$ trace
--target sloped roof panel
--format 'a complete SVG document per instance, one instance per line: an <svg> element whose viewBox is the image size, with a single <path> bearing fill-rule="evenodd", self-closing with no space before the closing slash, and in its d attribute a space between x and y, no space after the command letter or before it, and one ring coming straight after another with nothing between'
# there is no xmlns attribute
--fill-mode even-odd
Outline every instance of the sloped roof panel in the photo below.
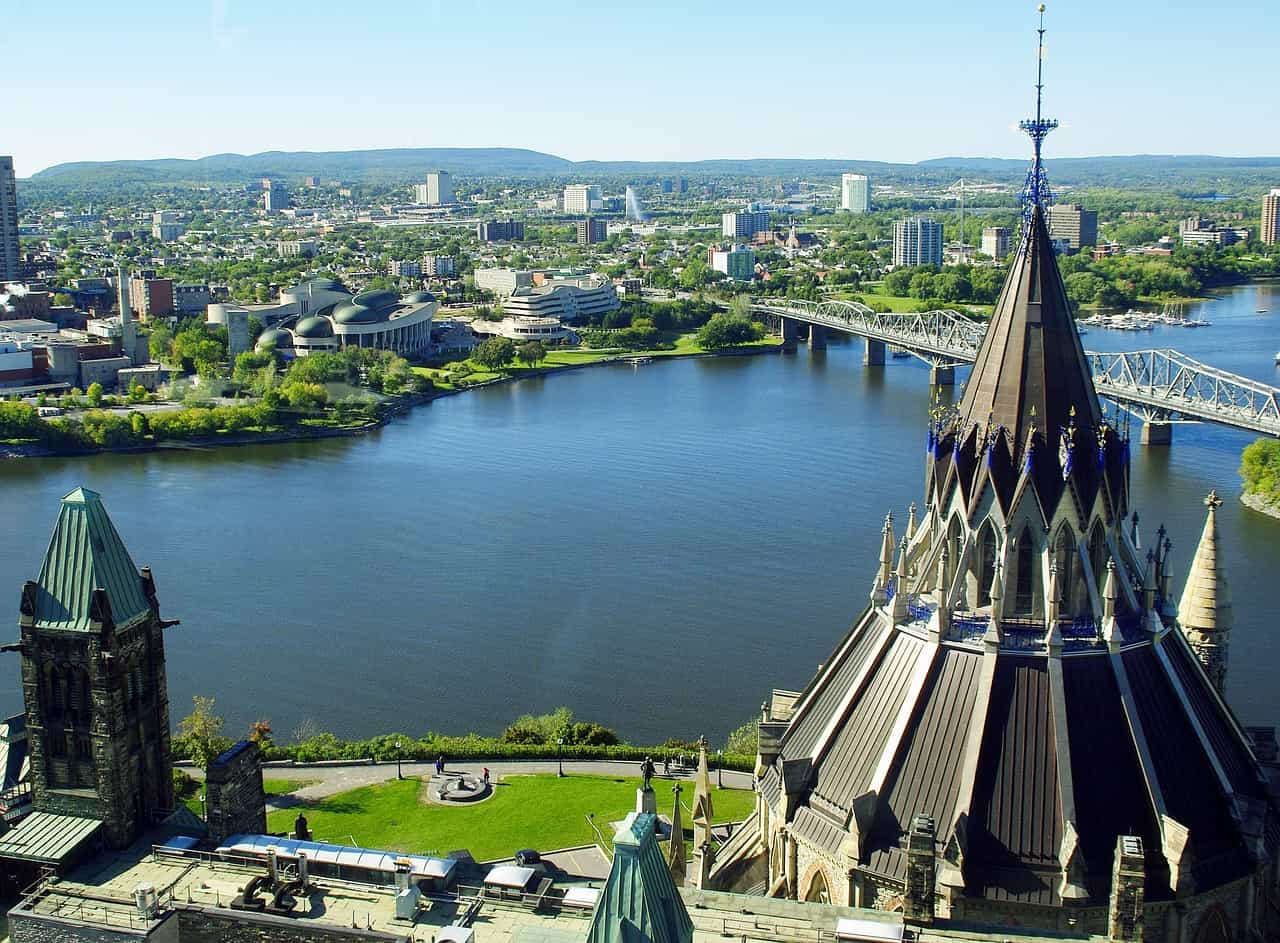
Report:
<svg viewBox="0 0 1280 943"><path fill-rule="evenodd" d="M859 633L845 649L840 660L826 665L814 680L812 692L806 692L806 703L800 707L787 732L782 747L782 754L789 758L810 756L823 732L842 703L867 662L878 648L887 630L880 617L873 616L854 632Z"/></svg>

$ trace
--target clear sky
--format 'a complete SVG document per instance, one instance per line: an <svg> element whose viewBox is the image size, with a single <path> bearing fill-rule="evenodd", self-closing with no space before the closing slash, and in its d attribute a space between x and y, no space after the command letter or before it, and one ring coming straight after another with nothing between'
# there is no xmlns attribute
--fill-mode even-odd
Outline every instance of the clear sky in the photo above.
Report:
<svg viewBox="0 0 1280 943"><path fill-rule="evenodd" d="M940 156L1024 156L1028 148L1013 126L1033 109L1035 3L1024 0L877 0L768 0L367 0L356 2L265 0L0 1L4 83L0 95L0 153L13 153L19 177L63 161L205 156L210 153L438 146L515 146L577 159L688 160L723 157L798 157L911 161ZM1280 156L1280 15L1275 0L1049 0L1047 17L1046 112L1064 122L1046 146L1049 157L1143 153Z"/></svg>

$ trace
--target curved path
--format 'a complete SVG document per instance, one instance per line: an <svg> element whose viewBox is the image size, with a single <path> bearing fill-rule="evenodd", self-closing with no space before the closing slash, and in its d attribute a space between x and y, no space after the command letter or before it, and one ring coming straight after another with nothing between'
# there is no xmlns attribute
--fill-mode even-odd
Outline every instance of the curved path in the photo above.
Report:
<svg viewBox="0 0 1280 943"><path fill-rule="evenodd" d="M300 801L315 801L341 792L396 779L397 763L384 761L375 764L357 763L346 765L316 765L264 766L264 778L306 780L313 782L291 794L268 797L268 809L290 808ZM468 774L479 777L485 767L489 768L491 777L496 780L512 775L556 772L558 767L555 760L519 761L462 761L446 763L446 775ZM604 761L564 760L564 773L636 777L640 776L640 763L636 761ZM753 777L748 773L731 770L717 771L713 768L710 775L714 785L722 781L725 788L752 789ZM406 779L435 776L435 762L403 762L399 771ZM689 781L697 769L673 769L668 777L659 772L654 781L657 787L663 782ZM183 764L182 769L201 779L204 772Z"/></svg>

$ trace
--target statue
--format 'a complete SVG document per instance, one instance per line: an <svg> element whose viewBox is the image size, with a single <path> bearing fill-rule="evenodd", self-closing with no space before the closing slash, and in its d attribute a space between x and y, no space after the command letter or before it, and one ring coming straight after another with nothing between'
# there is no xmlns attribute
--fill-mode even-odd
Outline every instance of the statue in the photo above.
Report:
<svg viewBox="0 0 1280 943"><path fill-rule="evenodd" d="M304 814L300 812L295 820L295 826L294 831L296 839L302 841L308 841L312 838L309 829L308 822Z"/></svg>
<svg viewBox="0 0 1280 943"><path fill-rule="evenodd" d="M651 790L651 781L656 771L655 767L652 761L651 757L646 757L641 765L641 770L643 778L643 789L647 791Z"/></svg>

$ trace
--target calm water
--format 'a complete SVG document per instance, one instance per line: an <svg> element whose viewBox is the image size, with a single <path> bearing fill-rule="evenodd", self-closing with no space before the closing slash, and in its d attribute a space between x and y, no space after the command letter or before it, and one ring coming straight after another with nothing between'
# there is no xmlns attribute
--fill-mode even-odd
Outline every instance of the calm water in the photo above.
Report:
<svg viewBox="0 0 1280 943"><path fill-rule="evenodd" d="M176 722L196 693L215 695L232 732L263 716L285 737L305 718L345 736L392 730L497 731L518 713L566 704L640 742L704 733L716 739L754 714L772 686L801 686L866 603L882 516L891 507L900 521L922 488L924 420L929 394L924 365L899 359L875 371L862 367L860 342L818 353L593 369L446 398L360 440L0 464L0 589L8 586L14 622L21 581L35 577L62 495L81 483L101 492L137 563L153 565L165 615L183 620L168 636L168 675ZM1280 722L1273 619L1280 524L1232 502L1221 510L1236 617L1229 696L1247 722ZM1210 487L1236 496L1239 450L1251 439L1217 427L1177 427L1172 450L1134 450L1134 496L1148 539L1162 519L1172 530L1178 574L1184 574L1204 519L1201 500ZM1085 347L1172 346L1227 369L1280 383L1271 360L1280 343L1280 286L1262 284L1203 306L1212 328L1127 335L1091 330ZM0 710L21 708L17 656L9 656Z"/></svg>

